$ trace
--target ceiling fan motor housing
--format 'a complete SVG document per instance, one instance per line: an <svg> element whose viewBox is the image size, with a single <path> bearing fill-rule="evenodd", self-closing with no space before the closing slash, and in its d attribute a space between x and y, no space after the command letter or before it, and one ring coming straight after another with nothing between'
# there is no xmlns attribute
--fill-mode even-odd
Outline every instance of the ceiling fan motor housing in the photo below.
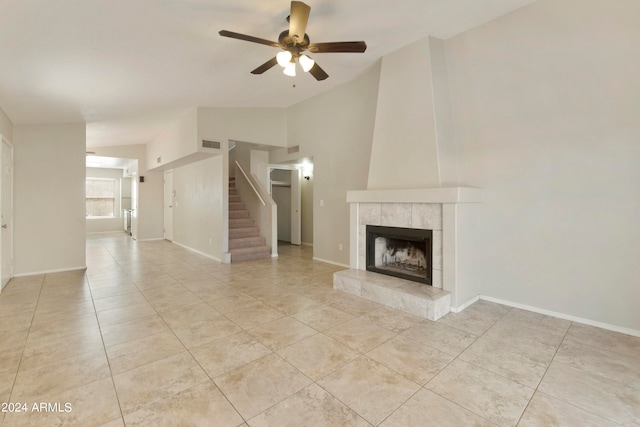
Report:
<svg viewBox="0 0 640 427"><path fill-rule="evenodd" d="M309 36L305 33L303 38L301 39L297 36L289 36L289 30L285 30L281 32L278 38L278 42L282 48L291 52L294 57L299 55L299 54L307 49L310 43Z"/></svg>

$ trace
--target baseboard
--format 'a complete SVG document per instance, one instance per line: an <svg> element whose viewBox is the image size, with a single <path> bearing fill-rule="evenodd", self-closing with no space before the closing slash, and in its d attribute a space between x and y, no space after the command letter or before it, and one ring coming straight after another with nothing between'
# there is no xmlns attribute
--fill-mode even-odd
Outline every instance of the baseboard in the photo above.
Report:
<svg viewBox="0 0 640 427"><path fill-rule="evenodd" d="M222 263L222 260L214 256L203 252L180 243L174 240L172 243L183 248L212 260ZM163 240L165 239L161 239L159 240Z"/></svg>
<svg viewBox="0 0 640 427"><path fill-rule="evenodd" d="M313 243L305 242L301 242L301 245L306 246L313 247Z"/></svg>
<svg viewBox="0 0 640 427"><path fill-rule="evenodd" d="M118 234L124 233L122 234L127 234L127 232L123 230L122 231L118 230L114 230L112 231L100 231L86 232L86 235L90 236L97 235L102 235L109 234L113 235Z"/></svg>
<svg viewBox="0 0 640 427"><path fill-rule="evenodd" d="M476 297L457 307L451 307L451 312L456 313L458 313L462 311L480 299L480 296L476 296Z"/></svg>
<svg viewBox="0 0 640 427"><path fill-rule="evenodd" d="M320 258L315 257L311 258L315 261L317 261L321 262L338 266L346 268L350 268L350 266L345 264L335 262L335 261L328 260Z"/></svg>
<svg viewBox="0 0 640 427"><path fill-rule="evenodd" d="M136 241L141 242L159 241L166 240L162 237L158 238L154 238L140 239L135 239ZM188 247L187 249L189 249Z"/></svg>
<svg viewBox="0 0 640 427"><path fill-rule="evenodd" d="M640 330L633 329L610 324L554 311L505 300L482 295L479 295L470 301L457 308L460 311L479 299L504 305L537 313L571 321L578 323L596 327L633 336L640 337Z"/></svg>
<svg viewBox="0 0 640 427"><path fill-rule="evenodd" d="M87 269L86 265L84 266L74 267L59 269L46 270L31 272L14 274L13 277L25 277L37 275L59 273L73 271L85 270Z"/></svg>

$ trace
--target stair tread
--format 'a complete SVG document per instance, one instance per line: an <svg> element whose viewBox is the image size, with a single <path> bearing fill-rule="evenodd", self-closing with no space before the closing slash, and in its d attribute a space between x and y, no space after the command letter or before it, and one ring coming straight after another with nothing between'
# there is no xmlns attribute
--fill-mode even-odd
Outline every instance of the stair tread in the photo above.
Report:
<svg viewBox="0 0 640 427"><path fill-rule="evenodd" d="M259 236L254 236L233 238L229 238L229 249L236 249L240 248L251 247L266 246L266 241L264 237L257 235Z"/></svg>
<svg viewBox="0 0 640 427"><path fill-rule="evenodd" d="M239 228L229 228L229 239L248 237L252 237L259 236L259 229L256 227L243 227Z"/></svg>
<svg viewBox="0 0 640 427"><path fill-rule="evenodd" d="M248 211L244 210L233 210L229 212L229 219L241 219L250 218L250 215Z"/></svg>
<svg viewBox="0 0 640 427"><path fill-rule="evenodd" d="M229 227L232 228L246 228L250 227L255 226L255 222L252 218L248 217L244 217L246 218L230 218L229 221Z"/></svg>
<svg viewBox="0 0 640 427"><path fill-rule="evenodd" d="M245 237L239 237L231 239L229 240L244 241L259 239L264 239L264 237L260 236L249 236Z"/></svg>
<svg viewBox="0 0 640 427"><path fill-rule="evenodd" d="M234 224L230 222L229 227L230 230L233 230L248 231L255 228L259 231L259 228L257 227L253 224L244 224L242 223L238 224Z"/></svg>
<svg viewBox="0 0 640 427"><path fill-rule="evenodd" d="M238 248L230 249L229 252L234 253L245 253L256 252L265 250L270 251L271 247L264 245L260 246L255 246Z"/></svg>

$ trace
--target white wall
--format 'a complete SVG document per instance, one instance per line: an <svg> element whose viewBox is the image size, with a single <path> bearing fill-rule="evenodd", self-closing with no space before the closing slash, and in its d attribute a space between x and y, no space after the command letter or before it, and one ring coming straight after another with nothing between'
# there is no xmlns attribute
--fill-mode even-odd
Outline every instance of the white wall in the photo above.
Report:
<svg viewBox="0 0 640 427"><path fill-rule="evenodd" d="M121 199L122 195L121 189L122 185L123 173L123 169L97 168L92 168L88 167L86 170L86 178L107 178L115 180L115 218L87 218L86 225L86 234L94 233L117 232L124 230L124 221L122 213ZM130 187L130 180L127 181Z"/></svg>
<svg viewBox="0 0 640 427"><path fill-rule="evenodd" d="M431 64L429 39L425 38L382 58L379 87L367 189L395 189L440 187L437 139L431 73Z"/></svg>
<svg viewBox="0 0 640 427"><path fill-rule="evenodd" d="M492 22L446 41L446 45L455 131L463 184L482 187L484 198L475 218L468 218L469 241L464 242L468 271L462 272L470 295L474 293L629 328L640 330L640 262L640 122L639 118L640 70L640 1L620 0L613 3L594 0L541 0Z"/></svg>
<svg viewBox="0 0 640 427"><path fill-rule="evenodd" d="M15 276L43 272L84 268L86 264L85 257L85 155L86 137L85 124L60 124L56 125L14 125L13 136L15 162L14 185L14 232Z"/></svg>
<svg viewBox="0 0 640 427"><path fill-rule="evenodd" d="M173 170L173 184L175 192L173 215L173 242L188 247L220 261L223 259L223 190L227 182L227 177L223 177L222 156L217 156L212 158L199 161Z"/></svg>
<svg viewBox="0 0 640 427"><path fill-rule="evenodd" d="M146 163L149 169L163 165L197 152L199 147L197 128L198 130L198 114L196 108L189 110L166 125L162 132L160 132L154 140L147 144Z"/></svg>
<svg viewBox="0 0 640 427"><path fill-rule="evenodd" d="M131 203L132 187L132 181L130 176L124 176L121 180L121 209L131 209L132 201Z"/></svg>
<svg viewBox="0 0 640 427"><path fill-rule="evenodd" d="M444 41L433 37L429 37L430 73L433 95L433 109L438 163L439 181L441 186L446 187L458 186L460 181L457 153L453 131L448 70L446 62L446 53Z"/></svg>
<svg viewBox="0 0 640 427"><path fill-rule="evenodd" d="M144 176L144 182L138 182L138 203L137 207L138 225L138 240L151 240L162 239L164 235L164 214L163 210L164 190L164 175L163 171L153 171L142 169L139 162L139 176Z"/></svg>
<svg viewBox="0 0 640 427"><path fill-rule="evenodd" d="M0 111L0 134L6 139L13 142L13 124L1 108Z"/></svg>
<svg viewBox="0 0 640 427"><path fill-rule="evenodd" d="M269 188L269 155L267 151L259 150L255 150L251 149L250 152L250 172L255 175L262 184L264 188ZM248 172L246 168L244 169Z"/></svg>
<svg viewBox="0 0 640 427"><path fill-rule="evenodd" d="M200 139L229 142L229 140L283 147L287 145L287 110L282 108L198 108L198 134Z"/></svg>
<svg viewBox="0 0 640 427"><path fill-rule="evenodd" d="M349 264L349 208L346 202L346 194L347 190L366 189L375 116L380 69L378 64L357 79L291 107L288 111L288 146L300 145L300 152L288 156L287 150L278 150L271 152L270 163L278 163L304 157L313 157L314 168L313 177L313 186L314 258L325 260L345 266ZM338 250L341 243L342 251Z"/></svg>

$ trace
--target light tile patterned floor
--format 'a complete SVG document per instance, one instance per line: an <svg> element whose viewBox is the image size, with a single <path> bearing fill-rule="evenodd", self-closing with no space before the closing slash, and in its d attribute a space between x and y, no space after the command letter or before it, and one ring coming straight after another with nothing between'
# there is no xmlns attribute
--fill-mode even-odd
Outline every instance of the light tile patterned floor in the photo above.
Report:
<svg viewBox="0 0 640 427"><path fill-rule="evenodd" d="M311 260L310 248L282 245L278 259L223 265L163 241L137 243L118 233L87 239L87 271L51 274L13 279L0 296L0 402L4 402L0 420L4 426L34 425L131 426L371 426L595 426L640 425L640 339L480 300L460 314L451 314L434 323L332 289L332 274L338 267Z"/></svg>

